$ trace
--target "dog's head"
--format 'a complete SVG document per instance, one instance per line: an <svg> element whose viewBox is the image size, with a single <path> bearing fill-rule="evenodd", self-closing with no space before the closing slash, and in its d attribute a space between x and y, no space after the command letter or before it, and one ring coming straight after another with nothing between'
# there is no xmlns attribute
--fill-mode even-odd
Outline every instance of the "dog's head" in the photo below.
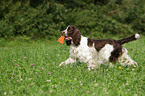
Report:
<svg viewBox="0 0 145 96"><path fill-rule="evenodd" d="M74 45L78 46L80 44L81 36L79 29L75 26L74 25L70 25L65 29L67 30L62 31L62 35L64 35L65 36L66 44L69 45L73 43Z"/></svg>

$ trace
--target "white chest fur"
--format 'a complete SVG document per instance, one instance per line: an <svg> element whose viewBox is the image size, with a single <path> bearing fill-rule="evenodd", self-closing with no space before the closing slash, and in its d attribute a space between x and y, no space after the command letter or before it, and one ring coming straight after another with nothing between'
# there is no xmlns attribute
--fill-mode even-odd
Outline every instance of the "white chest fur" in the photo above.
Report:
<svg viewBox="0 0 145 96"><path fill-rule="evenodd" d="M88 47L87 42L88 42L86 37L83 37L82 35L80 45L76 47L76 46L71 45L70 50L70 57L75 59L79 59L80 63L81 62L87 63L89 60L93 59L97 59L97 55L98 57L97 53L98 54L95 48L93 47Z"/></svg>

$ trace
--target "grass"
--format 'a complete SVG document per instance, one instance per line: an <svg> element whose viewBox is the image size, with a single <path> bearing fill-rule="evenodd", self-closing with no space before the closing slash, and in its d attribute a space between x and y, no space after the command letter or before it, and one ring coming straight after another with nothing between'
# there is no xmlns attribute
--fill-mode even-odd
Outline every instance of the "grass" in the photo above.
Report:
<svg viewBox="0 0 145 96"><path fill-rule="evenodd" d="M68 54L69 49L66 45L58 44L58 42L52 41L28 41L30 42L15 40L17 41L1 41L0 46L0 96L6 95L10 96L12 95L19 96L23 95L24 96L46 96L50 95L55 96L93 96L107 96L105 95L112 96L144 96L145 92L145 62L144 58L145 46L144 47L145 41L144 37L141 37L139 40L123 45L128 49L129 53L133 60L137 61L139 66L137 67L124 67L117 63L114 67L101 66L97 69L91 70L93 71L88 71L87 67L85 63L78 63L71 66L67 66L58 67L61 62L65 60L69 57L69 52Z"/></svg>

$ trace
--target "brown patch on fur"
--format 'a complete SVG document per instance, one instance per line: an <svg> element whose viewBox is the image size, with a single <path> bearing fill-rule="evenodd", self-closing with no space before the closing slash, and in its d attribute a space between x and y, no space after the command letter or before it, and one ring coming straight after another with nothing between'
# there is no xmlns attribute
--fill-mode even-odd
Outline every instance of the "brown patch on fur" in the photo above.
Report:
<svg viewBox="0 0 145 96"><path fill-rule="evenodd" d="M109 57L110 62L117 63L115 62L119 59L118 58L122 53L122 47L117 47L119 48L115 48L111 53L110 59Z"/></svg>
<svg viewBox="0 0 145 96"><path fill-rule="evenodd" d="M72 37L73 42L75 45L76 46L80 45L81 35L79 30L76 26L72 25L70 25L68 29L68 36L71 37Z"/></svg>
<svg viewBox="0 0 145 96"><path fill-rule="evenodd" d="M119 56L120 56L121 53L122 55L122 45L121 44L116 41L118 40L108 39L102 39L98 40L88 39L88 45L91 46L92 46L93 43L91 42L95 42L95 47L94 45L95 49L99 52L106 44L109 44L113 46L114 48L114 49L111 53L110 59L109 57L110 62L116 63L116 61L117 61Z"/></svg>
<svg viewBox="0 0 145 96"><path fill-rule="evenodd" d="M94 42L93 39L88 38L88 43L86 44L90 47L92 47Z"/></svg>
<svg viewBox="0 0 145 96"><path fill-rule="evenodd" d="M72 38L74 43L76 46L80 45L81 35L79 30L77 29L76 29L73 34Z"/></svg>
<svg viewBox="0 0 145 96"><path fill-rule="evenodd" d="M106 44L109 44L113 46L114 48L114 49L111 53L110 59L109 57L110 62L116 63L116 61L117 61L119 56L120 56L121 53L122 55L122 45L121 44L116 41L118 40L109 39L105 39L95 40L88 38L88 45L90 48L93 44L94 43L96 44L94 45L95 49L99 52Z"/></svg>
<svg viewBox="0 0 145 96"><path fill-rule="evenodd" d="M121 47L121 46L116 40L110 39L105 39L95 40L92 39L87 42L91 43L92 41L93 40L94 43L95 43L95 48L98 52L107 44L113 45L114 48Z"/></svg>

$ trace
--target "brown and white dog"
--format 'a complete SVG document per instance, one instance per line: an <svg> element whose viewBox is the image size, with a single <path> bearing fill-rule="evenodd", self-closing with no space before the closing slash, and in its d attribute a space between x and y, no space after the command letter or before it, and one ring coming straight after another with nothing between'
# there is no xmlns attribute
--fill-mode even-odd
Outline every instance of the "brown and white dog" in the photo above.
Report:
<svg viewBox="0 0 145 96"><path fill-rule="evenodd" d="M136 62L130 58L131 57L127 54L127 50L121 46L124 44L137 39L141 36L138 34L136 34L130 37L119 40L107 39L102 39L96 40L92 39L82 36L79 30L76 26L72 25L69 26L65 29L67 30L62 31L62 35L66 36L65 37L66 43L68 45L70 45L70 55L68 59L60 64L59 66L62 66L64 64L66 65L70 63L72 64L76 62L78 59L81 62L87 63L89 69L92 68L97 67L99 65L104 63L105 62L110 62L110 64L118 62L123 65L134 65L138 66Z"/></svg>

